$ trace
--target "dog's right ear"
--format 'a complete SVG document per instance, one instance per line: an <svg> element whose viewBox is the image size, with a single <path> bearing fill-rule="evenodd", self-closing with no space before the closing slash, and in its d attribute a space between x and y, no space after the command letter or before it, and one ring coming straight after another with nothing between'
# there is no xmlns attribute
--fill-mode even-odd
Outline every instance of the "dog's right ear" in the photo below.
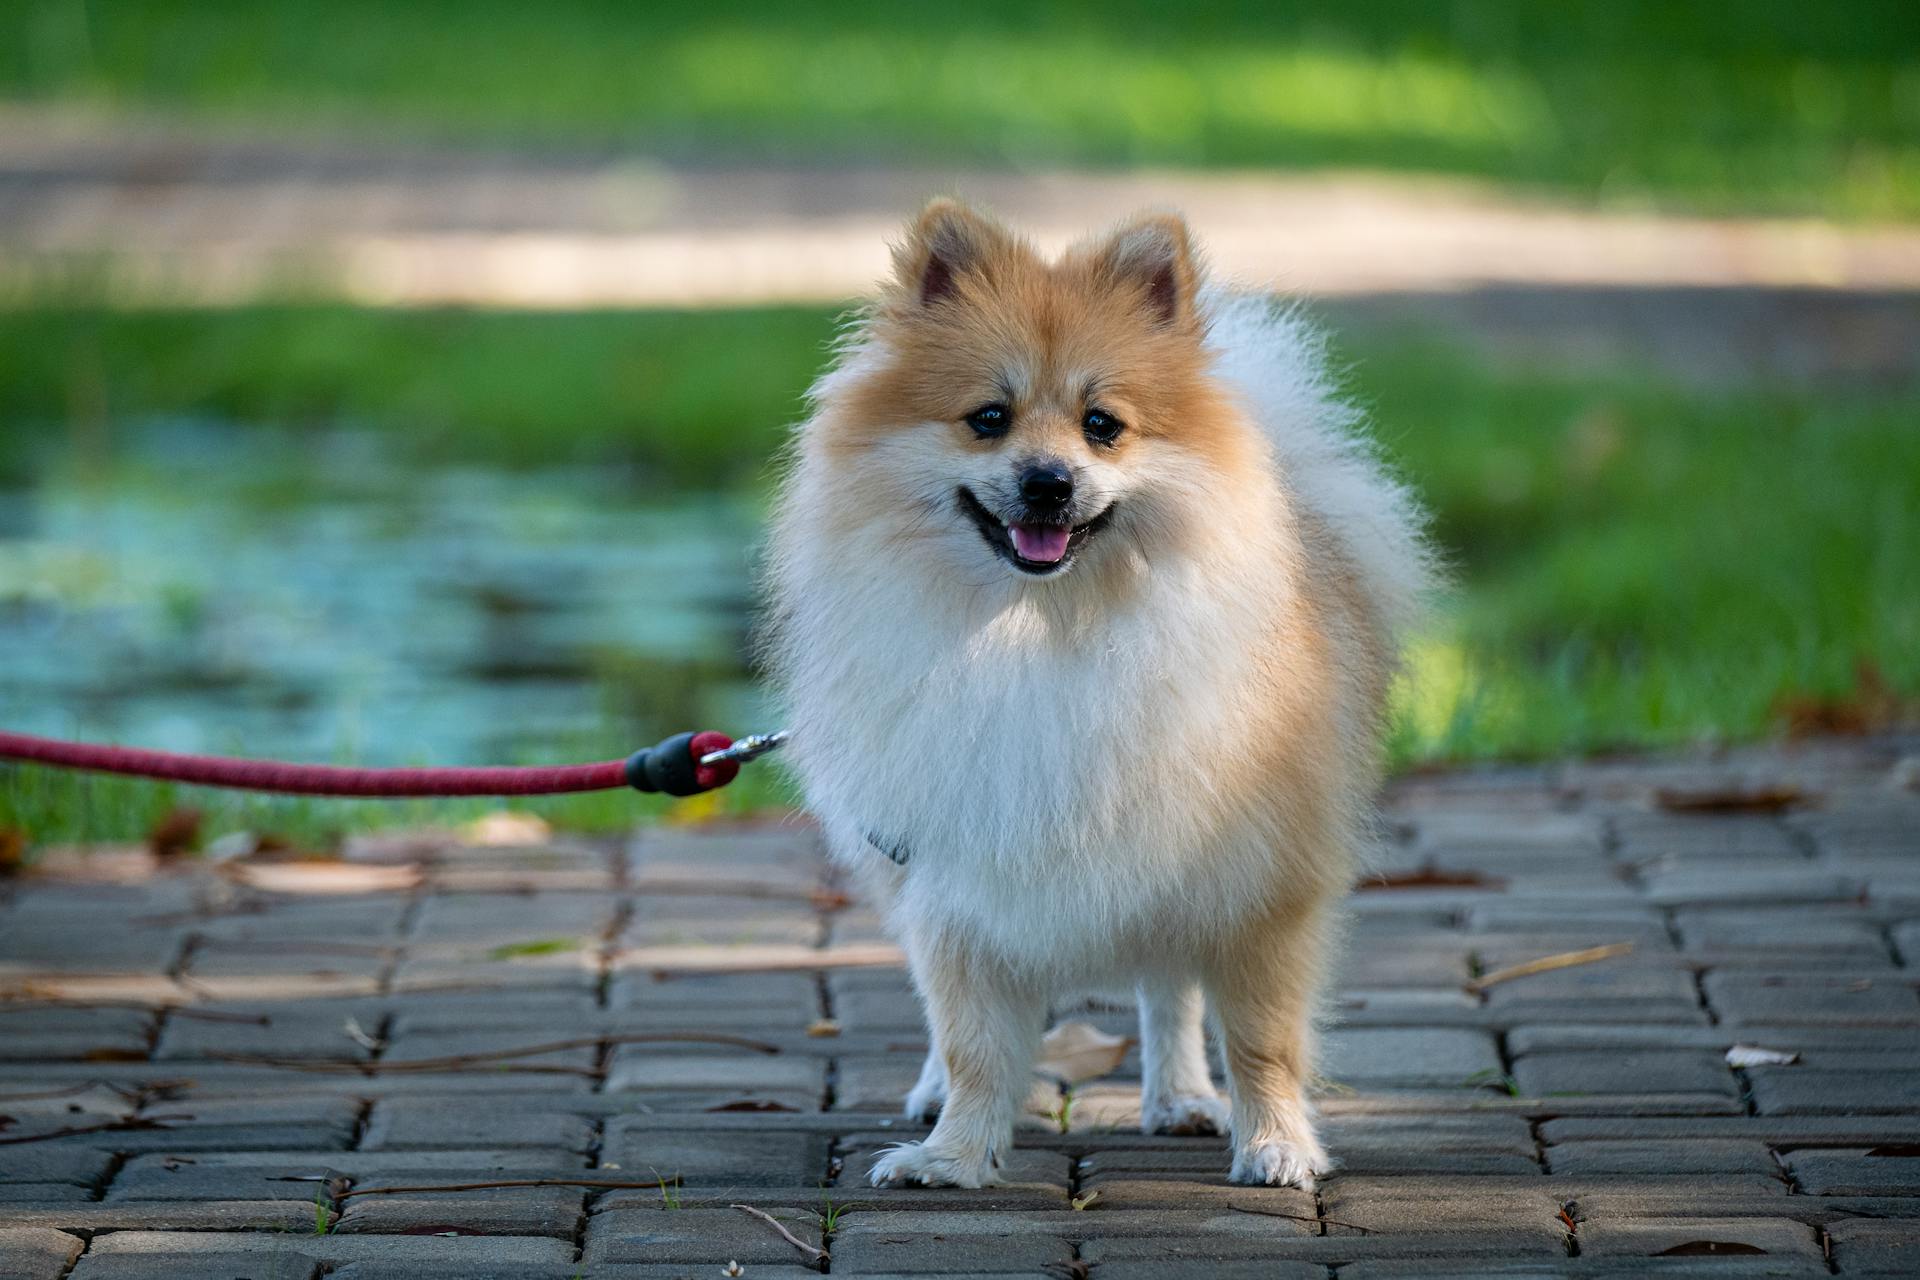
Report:
<svg viewBox="0 0 1920 1280"><path fill-rule="evenodd" d="M982 269L990 252L1009 243L1009 235L998 225L954 199L938 198L930 202L911 226L906 240L892 252L899 286L923 307L937 303L955 294L958 276Z"/></svg>

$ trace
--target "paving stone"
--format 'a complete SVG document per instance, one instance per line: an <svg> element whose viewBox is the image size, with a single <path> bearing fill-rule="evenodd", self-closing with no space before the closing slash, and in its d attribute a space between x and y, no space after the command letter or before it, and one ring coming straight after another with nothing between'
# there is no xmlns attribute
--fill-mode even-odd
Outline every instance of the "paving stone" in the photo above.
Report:
<svg viewBox="0 0 1920 1280"><path fill-rule="evenodd" d="M1774 818L1740 815L1688 816L1653 814L1649 815L1622 815L1613 821L1620 857L1633 862L1652 858L1691 861L1719 861L1733 859L1747 866L1760 859L1801 860L1805 855L1790 830Z"/></svg>
<svg viewBox="0 0 1920 1280"><path fill-rule="evenodd" d="M58 1280L86 1246L78 1237L48 1228L0 1226L0 1276L8 1280Z"/></svg>
<svg viewBox="0 0 1920 1280"><path fill-rule="evenodd" d="M32 1061L41 1059L102 1057L129 1053L145 1056L149 1031L155 1024L155 1014L143 1010L34 1006L8 1007L0 1004L0 1061Z"/></svg>
<svg viewBox="0 0 1920 1280"><path fill-rule="evenodd" d="M601 1156L636 1177L645 1174L678 1175L685 1186L725 1185L791 1187L819 1186L827 1177L827 1142L823 1135L802 1133L665 1133L656 1128L636 1126L632 1117L621 1116L607 1121Z"/></svg>
<svg viewBox="0 0 1920 1280"><path fill-rule="evenodd" d="M1756 1250L1769 1256L1787 1255L1819 1260L1824 1256L1815 1233L1801 1222L1764 1218L1713 1219L1709 1218L1675 1218L1649 1221L1622 1221L1607 1219L1580 1222L1577 1235L1582 1255L1601 1257L1626 1255L1640 1257L1711 1255L1750 1256Z"/></svg>
<svg viewBox="0 0 1920 1280"><path fill-rule="evenodd" d="M1849 1150L1805 1150L1793 1152L1786 1158L1794 1178L1805 1194L1820 1195L1920 1196L1920 1146ZM1920 1216L1920 1204L1916 1204L1916 1216Z"/></svg>
<svg viewBox="0 0 1920 1280"><path fill-rule="evenodd" d="M1912 1275L1920 1271L1920 1221L1874 1221L1853 1220L1836 1222L1826 1228L1832 1243L1835 1261L1843 1274L1858 1274L1874 1270L1889 1275Z"/></svg>
<svg viewBox="0 0 1920 1280"><path fill-rule="evenodd" d="M1570 1142L1546 1147L1543 1154L1549 1171L1556 1175L1589 1174L1685 1174L1748 1173L1771 1176L1778 1174L1778 1166L1767 1146L1760 1141L1697 1138L1680 1141L1641 1141L1599 1140Z"/></svg>
<svg viewBox="0 0 1920 1280"><path fill-rule="evenodd" d="M301 1190L290 1185L280 1189L266 1188L255 1191L255 1200L200 1199L167 1201L129 1201L70 1203L14 1204L5 1209L5 1219L13 1225L50 1227L72 1232L93 1232L131 1230L256 1232L261 1231L311 1233L316 1225L315 1192L309 1187Z"/></svg>
<svg viewBox="0 0 1920 1280"><path fill-rule="evenodd" d="M60 1204L87 1203L92 1201L92 1192L88 1187L66 1183L36 1182L0 1182L0 1204Z"/></svg>
<svg viewBox="0 0 1920 1280"><path fill-rule="evenodd" d="M368 1195L349 1198L333 1230L348 1234L458 1235L462 1236L537 1235L572 1241L583 1215L586 1193L580 1188L540 1187L532 1188L504 1188L439 1195ZM393 1185L390 1179L366 1179L359 1186Z"/></svg>
<svg viewBox="0 0 1920 1280"><path fill-rule="evenodd" d="M1327 1077L1350 1086L1458 1087L1480 1073L1497 1073L1502 1065L1491 1034L1463 1029L1421 1029L1340 1029L1326 1034L1320 1071Z"/></svg>
<svg viewBox="0 0 1920 1280"><path fill-rule="evenodd" d="M238 1252L226 1254L154 1255L114 1254L91 1254L81 1259L68 1280L228 1280L318 1280L322 1265L318 1259L293 1252L266 1255Z"/></svg>
<svg viewBox="0 0 1920 1280"><path fill-rule="evenodd" d="M392 1266L420 1262L442 1266L565 1265L574 1260L571 1242L536 1236L433 1237L271 1233L121 1231L98 1235L89 1246L89 1255L225 1257L236 1254L263 1255L293 1254L311 1257L321 1262L379 1261Z"/></svg>
<svg viewBox="0 0 1920 1280"><path fill-rule="evenodd" d="M1782 952L1809 952L1871 962L1890 959L1887 944L1878 926L1867 919L1817 915L1802 908L1761 911L1679 911L1675 919L1687 950L1732 953L1745 951L1776 958Z"/></svg>
<svg viewBox="0 0 1920 1280"><path fill-rule="evenodd" d="M1324 1266L1307 1262L1283 1262L1271 1260L1233 1260L1206 1258L1185 1262L1158 1258L1144 1261L1103 1261L1095 1274L1102 1280L1322 1280L1330 1274ZM1057 1280L1059 1272L1043 1273Z"/></svg>
<svg viewBox="0 0 1920 1280"><path fill-rule="evenodd" d="M1820 1070L1800 1066L1756 1068L1748 1070L1755 1110L1759 1115L1828 1114L1852 1115L1885 1113L1896 1114L1920 1113L1920 1070L1877 1073Z"/></svg>
<svg viewBox="0 0 1920 1280"><path fill-rule="evenodd" d="M1778 867L1761 869L1748 864L1731 876L1725 867L1688 867L1671 870L1650 870L1643 873L1648 901L1660 906L1790 904L1813 902L1851 902L1860 898L1865 887L1860 879L1813 867Z"/></svg>
<svg viewBox="0 0 1920 1280"><path fill-rule="evenodd" d="M1487 992L1488 1009L1510 1022L1555 1020L1659 1022L1704 1021L1691 975L1675 968L1654 967L1625 956L1618 961L1608 961L1532 975L1497 985ZM1551 952L1537 951L1527 958L1537 958Z"/></svg>
<svg viewBox="0 0 1920 1280"><path fill-rule="evenodd" d="M824 1060L790 1055L777 1056L740 1054L725 1056L699 1054L664 1055L641 1052L641 1046L622 1046L615 1051L605 1087L610 1092L633 1090L794 1090L818 1097L825 1095L826 1065Z"/></svg>
<svg viewBox="0 0 1920 1280"><path fill-rule="evenodd" d="M40 1144L23 1144L8 1146L0 1156L0 1183L66 1183L90 1187L101 1181L115 1159L109 1152L76 1146Z"/></svg>
<svg viewBox="0 0 1920 1280"><path fill-rule="evenodd" d="M581 1116L547 1108L547 1100L538 1095L527 1099L492 1098L483 1102L469 1099L425 1098L387 1099L374 1105L358 1147L363 1150L471 1149L479 1139L494 1147L526 1147L576 1153L588 1152L596 1141L596 1125Z"/></svg>
<svg viewBox="0 0 1920 1280"><path fill-rule="evenodd" d="M1738 1096L1737 1084L1722 1055L1690 1051L1619 1051L1611 1053L1535 1053L1515 1060L1512 1073L1523 1095L1545 1097L1567 1094L1670 1094L1703 1093L1727 1097Z"/></svg>
<svg viewBox="0 0 1920 1280"><path fill-rule="evenodd" d="M370 1051L348 1031L351 1023L370 1035L380 1032L387 1004L372 997L274 1002L245 1001L223 1002L211 1008L172 1012L167 1015L154 1056L158 1059L195 1059L225 1055L238 1055L330 1059L365 1059Z"/></svg>
<svg viewBox="0 0 1920 1280"><path fill-rule="evenodd" d="M446 1183L577 1174L582 1162L538 1152L508 1151L380 1152L319 1151L309 1152L204 1152L191 1155L147 1154L134 1156L108 1186L107 1201L225 1199L301 1198L311 1202L316 1178L338 1173L352 1179L382 1177L427 1183Z"/></svg>
<svg viewBox="0 0 1920 1280"><path fill-rule="evenodd" d="M998 1236L989 1235L897 1232L883 1235L836 1236L833 1251L836 1273L849 1275L900 1274L1045 1274L1074 1257L1073 1245L1064 1238L1021 1234Z"/></svg>
<svg viewBox="0 0 1920 1280"><path fill-rule="evenodd" d="M1736 1027L1759 1021L1777 1025L1834 1023L1860 1025L1920 1026L1920 999L1916 998L1911 978L1882 975L1815 975L1786 973L1756 974L1721 971L1707 974L1702 981L1709 1001L1723 1022Z"/></svg>
<svg viewBox="0 0 1920 1280"><path fill-rule="evenodd" d="M678 1263L710 1265L717 1269L730 1259L747 1266L794 1263L799 1253L768 1225L732 1208L689 1208L675 1209L629 1207L593 1215L586 1234L585 1259L588 1263ZM780 1215L788 1230L812 1246L821 1243L818 1214L801 1211L785 1211Z"/></svg>

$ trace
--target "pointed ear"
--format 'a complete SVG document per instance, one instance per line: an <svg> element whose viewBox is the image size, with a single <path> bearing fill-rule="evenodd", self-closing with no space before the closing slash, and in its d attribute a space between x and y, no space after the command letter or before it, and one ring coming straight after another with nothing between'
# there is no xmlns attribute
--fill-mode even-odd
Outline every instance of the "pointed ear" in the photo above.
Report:
<svg viewBox="0 0 1920 1280"><path fill-rule="evenodd" d="M988 252L1008 242L1008 234L998 225L954 199L938 198L929 203L912 225L905 241L894 249L893 257L898 283L908 296L922 305L930 305L954 294L958 275L980 268Z"/></svg>
<svg viewBox="0 0 1920 1280"><path fill-rule="evenodd" d="M1106 273L1116 282L1139 290L1143 305L1158 325L1171 328L1185 327L1195 316L1199 274L1193 253L1190 234L1184 220L1176 215L1153 215L1134 220L1116 231L1099 254Z"/></svg>

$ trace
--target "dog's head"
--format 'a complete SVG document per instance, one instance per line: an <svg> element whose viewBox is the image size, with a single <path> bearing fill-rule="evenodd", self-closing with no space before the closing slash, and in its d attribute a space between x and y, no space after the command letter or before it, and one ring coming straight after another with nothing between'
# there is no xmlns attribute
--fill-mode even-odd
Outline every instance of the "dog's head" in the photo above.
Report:
<svg viewBox="0 0 1920 1280"><path fill-rule="evenodd" d="M1142 217L1051 262L1002 227L958 203L941 199L924 210L895 252L895 273L861 338L857 355L821 389L838 502L857 504L862 522L877 522L907 542L932 542L944 555L1029 579L1056 578L1077 562L1134 550L1149 556L1205 506L1245 446L1210 377L1196 266L1186 226L1177 216Z"/></svg>

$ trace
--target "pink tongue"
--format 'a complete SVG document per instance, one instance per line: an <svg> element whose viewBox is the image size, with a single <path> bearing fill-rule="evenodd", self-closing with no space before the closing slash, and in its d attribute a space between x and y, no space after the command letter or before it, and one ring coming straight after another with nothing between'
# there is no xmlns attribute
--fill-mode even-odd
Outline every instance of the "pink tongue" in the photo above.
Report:
<svg viewBox="0 0 1920 1280"><path fill-rule="evenodd" d="M1071 531L1064 527L1021 524L1017 523L1008 526L1016 553L1027 561L1039 563L1056 563L1065 555Z"/></svg>

